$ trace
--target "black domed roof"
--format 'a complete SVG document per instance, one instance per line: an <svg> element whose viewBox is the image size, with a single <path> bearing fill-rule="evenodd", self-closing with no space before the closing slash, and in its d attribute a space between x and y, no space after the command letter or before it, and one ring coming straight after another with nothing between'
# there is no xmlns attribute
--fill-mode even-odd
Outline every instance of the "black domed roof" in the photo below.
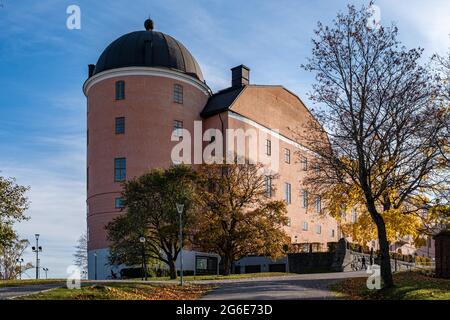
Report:
<svg viewBox="0 0 450 320"><path fill-rule="evenodd" d="M201 81L204 81L200 67L194 58L190 53L181 43L170 36L163 33L150 30L140 31L132 32L122 36L111 43L104 51L99 58L95 67L94 74L107 70L125 67L137 66L152 67L160 67L172 69L185 73Z"/></svg>

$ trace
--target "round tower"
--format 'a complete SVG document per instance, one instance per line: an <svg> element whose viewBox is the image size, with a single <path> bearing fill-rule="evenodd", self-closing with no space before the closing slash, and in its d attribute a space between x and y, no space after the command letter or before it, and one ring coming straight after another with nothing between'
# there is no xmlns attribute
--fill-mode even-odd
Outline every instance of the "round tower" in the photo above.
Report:
<svg viewBox="0 0 450 320"><path fill-rule="evenodd" d="M149 169L157 167L167 167L171 165L171 151L176 142L171 141L172 132L178 128L184 128L193 133L194 120L201 120L200 114L210 95L210 90L204 82L200 67L192 55L181 43L170 36L160 32L153 31L153 22L149 19L145 23L145 30L128 33L113 41L101 54L96 65L89 65L89 77L84 84L83 91L87 98L87 211L89 279L104 279L112 274L108 264L108 244L105 227L108 223L121 214L121 184L126 180L142 174Z"/></svg>

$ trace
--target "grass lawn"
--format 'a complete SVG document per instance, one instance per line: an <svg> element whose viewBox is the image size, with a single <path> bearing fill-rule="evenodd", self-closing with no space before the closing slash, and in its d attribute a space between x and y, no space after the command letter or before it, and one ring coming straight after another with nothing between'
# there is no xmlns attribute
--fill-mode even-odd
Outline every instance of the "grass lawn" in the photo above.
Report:
<svg viewBox="0 0 450 320"><path fill-rule="evenodd" d="M65 282L67 280L61 279L47 279L49 280L41 279L38 280L34 279L28 279L24 280L0 280L0 288L5 287L13 287L31 285L35 285L53 283Z"/></svg>
<svg viewBox="0 0 450 320"><path fill-rule="evenodd" d="M394 274L394 279L395 287L384 290L367 290L366 283L367 278L355 278L342 281L331 286L331 289L337 293L342 298L354 300L417 300L450 300L450 280L434 278L419 272L401 272Z"/></svg>
<svg viewBox="0 0 450 320"><path fill-rule="evenodd" d="M227 276L223 275L214 275L192 276L184 276L183 279L187 281L212 280L216 280L237 279L243 279L254 278L265 277L284 276L291 275L290 273L276 272L264 272L262 273L258 273L236 274L231 274ZM168 277L149 277L148 280L151 281L167 281L171 279ZM132 279L135 280L141 280L140 278L138 279ZM180 277L176 280L179 281Z"/></svg>
<svg viewBox="0 0 450 320"><path fill-rule="evenodd" d="M17 298L17 300L196 300L213 288L212 286L198 285L186 285L182 287L178 285L161 285L143 284L121 283L110 283L106 285L98 285L82 286L80 290L75 289L59 288L27 296Z"/></svg>

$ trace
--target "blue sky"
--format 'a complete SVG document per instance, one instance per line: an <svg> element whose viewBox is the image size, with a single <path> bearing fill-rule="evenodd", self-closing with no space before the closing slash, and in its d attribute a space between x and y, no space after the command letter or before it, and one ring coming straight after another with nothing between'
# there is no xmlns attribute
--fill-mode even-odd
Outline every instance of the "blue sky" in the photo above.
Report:
<svg viewBox="0 0 450 320"><path fill-rule="evenodd" d="M85 230L85 100L81 89L87 73L87 64L95 63L102 50L112 41L124 33L143 29L143 22L150 15L155 22L155 29L171 35L183 43L197 59L207 82L214 91L228 86L230 82L230 67L243 63L251 68L251 82L258 84L281 84L297 94L309 105L306 94L310 89L314 77L299 68L311 51L311 36L318 20L328 24L338 11L345 9L347 1L325 0L308 1L256 0L222 0L100 1L0 0L0 175L17 177L18 183L31 186L29 196L31 203L28 213L32 220L16 225L22 237L34 242L34 233L40 233L43 249L41 264L49 268L51 277L64 277L66 267L71 264L76 240ZM419 1L384 1L376 1L381 10L382 24L396 23L400 30L400 40L408 47L423 46L427 58L435 52L444 53L450 45L450 20L448 16L450 5L449 0ZM81 30L67 30L66 25L66 8L73 3L81 7ZM33 257L29 248L25 256L26 261L32 261ZM357 5L369 1L351 1Z"/></svg>

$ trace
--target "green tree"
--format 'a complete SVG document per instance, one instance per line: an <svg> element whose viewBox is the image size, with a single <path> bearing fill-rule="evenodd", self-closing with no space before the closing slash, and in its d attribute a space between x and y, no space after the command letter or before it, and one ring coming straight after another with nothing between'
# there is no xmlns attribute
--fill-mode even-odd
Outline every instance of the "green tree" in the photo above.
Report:
<svg viewBox="0 0 450 320"><path fill-rule="evenodd" d="M134 265L142 263L142 249L148 259L156 259L166 264L169 268L171 280L176 278L176 268L175 263L180 251L179 232L180 221L176 206L177 202L184 204L184 211L182 217L183 233L189 236L194 208L194 198L196 174L190 167L183 165L176 165L166 170L160 169L154 169L138 177L126 182L124 186L123 196L125 213L114 220L107 226L108 237L111 242L110 260L112 264L121 264ZM139 238L143 235L146 239L144 244L140 243Z"/></svg>
<svg viewBox="0 0 450 320"><path fill-rule="evenodd" d="M288 222L286 206L284 201L274 200L271 196L275 191L272 182L277 177L271 174L265 175L261 165L247 164L206 164L200 166L199 173L201 178L200 189L197 194L198 210L196 214L195 232L193 242L204 250L217 253L221 256L225 275L230 274L233 263L243 257L254 254L269 256L275 259L280 257L284 254L283 247L290 242L283 228Z"/></svg>
<svg viewBox="0 0 450 320"><path fill-rule="evenodd" d="M0 247L0 279L16 279L19 275L19 274L32 267L32 263L22 264L18 263L17 260L21 258L24 252L29 244L29 240L19 240L16 235L10 242L8 246Z"/></svg>
<svg viewBox="0 0 450 320"><path fill-rule="evenodd" d="M0 249L12 245L16 239L16 235L13 229L13 223L29 219L25 216L25 212L28 208L29 203L27 198L25 195L29 188L17 184L14 178L5 178L0 175Z"/></svg>

